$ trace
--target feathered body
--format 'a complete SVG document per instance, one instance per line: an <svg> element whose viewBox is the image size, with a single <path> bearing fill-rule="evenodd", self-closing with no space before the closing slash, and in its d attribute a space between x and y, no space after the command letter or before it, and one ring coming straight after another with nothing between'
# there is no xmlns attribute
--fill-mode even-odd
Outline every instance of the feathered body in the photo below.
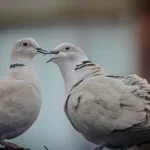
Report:
<svg viewBox="0 0 150 150"><path fill-rule="evenodd" d="M37 118L39 114L41 106L41 94L39 85L39 81L33 64L32 65L32 61L33 57L39 53L44 53L45 51L40 48L35 40L31 38L24 38L19 40L14 44L14 45L12 49L11 56L11 60L10 69L6 76L2 77L0 80L0 144L7 147L12 148L20 148L20 147L12 143L5 141L5 139L12 139L17 137L22 134L28 129L30 128Z"/></svg>
<svg viewBox="0 0 150 150"><path fill-rule="evenodd" d="M115 76L106 74L99 66L89 61L87 57L83 51L78 47L72 44L65 43L58 46L55 51L51 51L51 54L57 54L52 61L58 65L61 71L64 80L66 92L66 99L64 108L66 115L74 128L80 133L89 141L98 145L103 145L107 147L116 149L120 148L124 150L135 145L140 145L145 143L150 142L150 86L145 79L140 78L136 75L122 76Z"/></svg>
<svg viewBox="0 0 150 150"><path fill-rule="evenodd" d="M22 67L18 67L11 69L10 70L7 76L3 77L0 81L0 140L2 141L6 139L11 139L16 137L20 135L26 131L34 122L37 118L40 111L41 103L41 97L39 85L38 80L38 78L36 74L34 66L26 66Z"/></svg>
<svg viewBox="0 0 150 150"><path fill-rule="evenodd" d="M85 64L84 64L82 69L88 68L88 73L79 80L79 82L74 85L69 92L65 105L65 111L68 118L76 130L82 134L86 139L96 144L106 144L107 147L112 148L121 148L127 145L129 147L140 144L150 141L150 106L150 86L145 79L140 78L135 75L130 75L125 77L121 76L113 76L105 74L101 69L92 63L90 63L94 66Z"/></svg>

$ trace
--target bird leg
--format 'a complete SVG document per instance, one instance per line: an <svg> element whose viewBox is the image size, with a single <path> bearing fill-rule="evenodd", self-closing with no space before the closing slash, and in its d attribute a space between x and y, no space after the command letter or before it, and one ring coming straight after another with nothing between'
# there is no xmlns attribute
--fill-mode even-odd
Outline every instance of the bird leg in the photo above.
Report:
<svg viewBox="0 0 150 150"><path fill-rule="evenodd" d="M29 150L31 149L27 149L19 146L13 143L4 141L1 141L0 144L3 146L5 146L4 149L11 150Z"/></svg>
<svg viewBox="0 0 150 150"><path fill-rule="evenodd" d="M103 150L103 148L107 145L104 144L100 146L95 148L94 150Z"/></svg>

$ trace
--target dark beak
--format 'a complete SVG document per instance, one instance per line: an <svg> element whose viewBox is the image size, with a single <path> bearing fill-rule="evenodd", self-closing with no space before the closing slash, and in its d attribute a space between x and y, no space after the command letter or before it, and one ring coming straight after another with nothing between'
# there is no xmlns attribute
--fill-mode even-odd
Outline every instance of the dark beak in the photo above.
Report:
<svg viewBox="0 0 150 150"><path fill-rule="evenodd" d="M42 49L43 48L34 48L38 51L37 52L41 53L45 55L49 53L47 51Z"/></svg>
<svg viewBox="0 0 150 150"><path fill-rule="evenodd" d="M51 61L53 58L49 60L45 63L47 63L51 62Z"/></svg>
<svg viewBox="0 0 150 150"><path fill-rule="evenodd" d="M51 54L58 55L59 53L59 51L55 50L49 52L46 54ZM54 59L56 58L52 58L45 63L47 63L53 60Z"/></svg>
<svg viewBox="0 0 150 150"><path fill-rule="evenodd" d="M55 55L59 54L59 51L53 50L55 51L51 51L47 53L49 54L55 54Z"/></svg>

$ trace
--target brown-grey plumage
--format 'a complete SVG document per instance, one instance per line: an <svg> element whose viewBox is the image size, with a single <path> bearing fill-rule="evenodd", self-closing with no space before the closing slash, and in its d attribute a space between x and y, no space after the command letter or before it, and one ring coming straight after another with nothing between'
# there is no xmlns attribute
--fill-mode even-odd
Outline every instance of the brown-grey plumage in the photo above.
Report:
<svg viewBox="0 0 150 150"><path fill-rule="evenodd" d="M122 150L126 150L130 147L141 144L145 143L150 142L150 86L146 80L141 78L136 75L122 76L117 76L109 75L102 71L102 69L93 63L89 61L87 57L82 50L74 45L67 43L62 44L56 48L57 54L51 61L55 62L59 67L61 71L62 75L64 79L66 92L66 100L64 109L67 116L69 120L75 129L80 133L89 141L94 143L98 145L102 145L101 150L105 146L109 148L116 149L121 148ZM66 47L70 47L70 51L65 51Z"/></svg>

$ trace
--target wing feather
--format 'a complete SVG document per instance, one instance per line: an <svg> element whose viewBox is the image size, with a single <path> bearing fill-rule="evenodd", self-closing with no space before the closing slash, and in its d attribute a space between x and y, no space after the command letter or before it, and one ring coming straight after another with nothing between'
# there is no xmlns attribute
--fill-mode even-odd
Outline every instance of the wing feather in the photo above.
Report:
<svg viewBox="0 0 150 150"><path fill-rule="evenodd" d="M131 87L134 85L137 86L139 85L137 78L133 80L129 79L134 77L122 78L118 78L94 76L94 77L87 78L75 86L73 88L70 92L68 103L68 115L73 125L78 129L82 126L81 132L86 132L84 131L92 128L95 133L98 132L102 133L107 134L116 130L122 130L130 128L136 126L145 122L147 118L146 117L147 115L145 111L145 104L142 98L137 96L132 92L136 89ZM147 82L142 80L141 82L145 84ZM78 107L74 108L74 104L78 105ZM78 100L80 96L80 102Z"/></svg>

